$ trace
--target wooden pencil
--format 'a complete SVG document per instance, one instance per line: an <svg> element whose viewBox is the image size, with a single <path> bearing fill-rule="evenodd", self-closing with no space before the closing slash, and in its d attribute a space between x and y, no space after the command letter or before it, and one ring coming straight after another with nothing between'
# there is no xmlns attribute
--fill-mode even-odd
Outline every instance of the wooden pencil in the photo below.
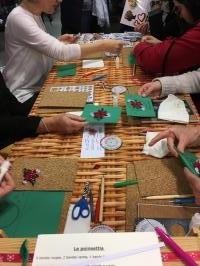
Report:
<svg viewBox="0 0 200 266"><path fill-rule="evenodd" d="M95 70L88 72L87 72L80 77L81 78L86 77L93 74L103 71L108 70L108 68L106 67L104 68L100 68L102 69Z"/></svg>
<svg viewBox="0 0 200 266"><path fill-rule="evenodd" d="M144 199L149 199L153 200L153 199L157 200L168 199L183 198L194 197L194 196L195 195L191 194L177 195L179 194L175 195L166 195L150 196L142 198Z"/></svg>
<svg viewBox="0 0 200 266"><path fill-rule="evenodd" d="M135 76L136 72L136 64L134 64L133 67L133 71L132 76Z"/></svg>
<svg viewBox="0 0 200 266"><path fill-rule="evenodd" d="M103 221L103 214L104 200L104 190L105 186L104 181L104 175L101 180L101 190L100 205L99 218L99 222L102 223Z"/></svg>

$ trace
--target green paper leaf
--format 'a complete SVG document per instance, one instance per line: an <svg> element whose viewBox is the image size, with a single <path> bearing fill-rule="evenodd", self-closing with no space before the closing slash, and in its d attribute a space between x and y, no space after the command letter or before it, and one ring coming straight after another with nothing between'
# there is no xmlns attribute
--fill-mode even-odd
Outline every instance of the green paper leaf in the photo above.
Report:
<svg viewBox="0 0 200 266"><path fill-rule="evenodd" d="M29 252L27 246L27 242L28 242L26 238L22 244L20 248L20 254L22 258L22 266L26 266L28 261L29 256Z"/></svg>

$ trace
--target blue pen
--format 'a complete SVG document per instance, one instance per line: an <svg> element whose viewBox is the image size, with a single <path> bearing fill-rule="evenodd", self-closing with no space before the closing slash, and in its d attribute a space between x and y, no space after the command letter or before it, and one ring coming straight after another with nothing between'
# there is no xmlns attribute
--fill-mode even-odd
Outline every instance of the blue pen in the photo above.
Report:
<svg viewBox="0 0 200 266"><path fill-rule="evenodd" d="M175 204L190 204L195 203L195 198L193 197L189 198L179 198L172 200L174 201L169 201Z"/></svg>

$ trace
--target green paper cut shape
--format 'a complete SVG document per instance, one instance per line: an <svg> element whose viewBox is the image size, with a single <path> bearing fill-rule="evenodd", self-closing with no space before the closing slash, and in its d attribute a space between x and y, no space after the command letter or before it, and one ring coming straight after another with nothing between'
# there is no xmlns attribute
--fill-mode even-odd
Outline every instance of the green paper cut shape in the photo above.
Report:
<svg viewBox="0 0 200 266"><path fill-rule="evenodd" d="M178 152L178 157L184 166L188 168L193 174L200 177L200 175L195 169L195 165L194 167L195 162L199 159L192 153L187 151L183 152L176 151Z"/></svg>
<svg viewBox="0 0 200 266"><path fill-rule="evenodd" d="M121 114L121 108L119 107L94 105L90 104L86 104L88 105L85 105L82 116L86 119L87 122L92 123L117 123L120 118Z"/></svg>
<svg viewBox="0 0 200 266"><path fill-rule="evenodd" d="M126 111L128 116L143 117L156 117L156 114L154 109L153 106L151 98L147 97L143 97L138 95L131 94L127 94L125 98L126 102Z"/></svg>
<svg viewBox="0 0 200 266"><path fill-rule="evenodd" d="M129 54L128 57L128 61L129 65L136 65L136 58L133 54Z"/></svg>
<svg viewBox="0 0 200 266"><path fill-rule="evenodd" d="M65 65L60 65L56 66L59 78L60 77L72 76L76 75L76 64L69 64Z"/></svg>
<svg viewBox="0 0 200 266"><path fill-rule="evenodd" d="M28 242L26 238L22 244L20 248L20 253L22 260L22 266L26 266L28 261L29 256L29 252L27 246L27 242Z"/></svg>
<svg viewBox="0 0 200 266"><path fill-rule="evenodd" d="M57 233L60 221L61 214L65 193L66 192L32 191L15 191L1 199L0 204L0 228L4 230L9 237L36 237L40 234L46 234Z"/></svg>

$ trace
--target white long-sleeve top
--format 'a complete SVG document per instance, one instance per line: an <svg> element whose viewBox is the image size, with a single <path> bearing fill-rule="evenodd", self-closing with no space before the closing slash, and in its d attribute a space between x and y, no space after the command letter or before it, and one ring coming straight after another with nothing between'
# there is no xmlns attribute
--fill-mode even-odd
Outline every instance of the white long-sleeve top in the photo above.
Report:
<svg viewBox="0 0 200 266"><path fill-rule="evenodd" d="M200 93L200 68L195 71L188 72L180 75L172 76L168 76L154 79L154 81L157 80L159 80L162 86L161 98L162 97L166 96L171 93L173 94L180 93Z"/></svg>
<svg viewBox="0 0 200 266"><path fill-rule="evenodd" d="M10 90L20 102L24 102L34 95L34 93L40 89L49 71L52 67L53 59L67 61L80 58L81 54L81 50L79 44L65 44L47 33L45 26L40 16L34 15L19 5L8 16L5 28L5 41L6 63L5 69L3 73L5 80L7 86Z"/></svg>

